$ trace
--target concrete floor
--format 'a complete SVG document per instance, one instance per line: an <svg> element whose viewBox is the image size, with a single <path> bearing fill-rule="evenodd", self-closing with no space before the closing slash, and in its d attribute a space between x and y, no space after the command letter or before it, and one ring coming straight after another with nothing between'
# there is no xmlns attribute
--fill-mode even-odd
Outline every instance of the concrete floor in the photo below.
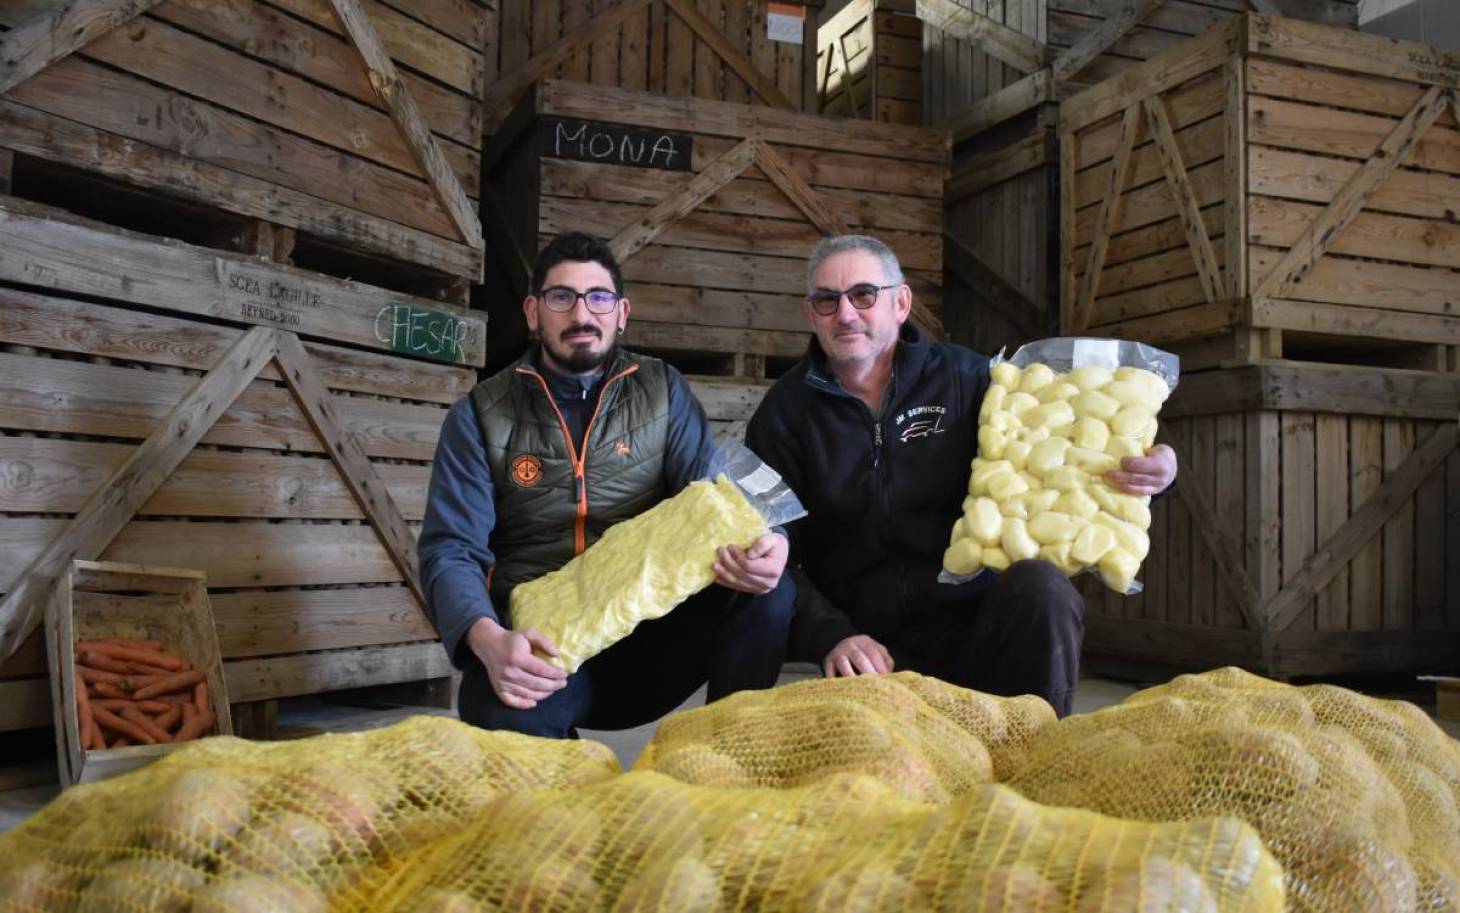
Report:
<svg viewBox="0 0 1460 913"><path fill-rule="evenodd" d="M387 709L365 709L328 703L313 698L285 702L278 715L279 735L284 738L301 737L327 732L367 730L386 726L420 713L451 714L451 711L418 707L399 707ZM18 825L58 794L59 787L53 782L0 791L0 832ZM1140 687L1131 683L1096 677L1083 677L1076 695L1074 713L1086 713L1119 703ZM581 730L581 737L602 742L611 746L625 770L631 767L657 728L657 722L628 730L614 731ZM777 684L787 684L818 675L815 666L807 665L787 665ZM704 705L704 693L703 688L687 700L676 712ZM1436 721L1449 735L1460 740L1460 722ZM37 778L44 778L48 772L42 763Z"/></svg>

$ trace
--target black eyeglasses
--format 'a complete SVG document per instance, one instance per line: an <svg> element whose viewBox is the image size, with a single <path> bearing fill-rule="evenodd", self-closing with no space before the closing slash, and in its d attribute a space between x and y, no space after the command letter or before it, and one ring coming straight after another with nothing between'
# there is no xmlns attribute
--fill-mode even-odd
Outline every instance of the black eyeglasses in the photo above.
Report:
<svg viewBox="0 0 1460 913"><path fill-rule="evenodd" d="M612 313L621 299L619 294L611 290L595 288L583 293L564 286L557 286L544 289L537 295L549 310L561 313L573 310L579 297L583 299L591 313L602 315Z"/></svg>
<svg viewBox="0 0 1460 913"><path fill-rule="evenodd" d="M837 312L842 297L846 296L857 310L865 310L871 308L876 302L881 291L899 287L900 284L879 286L868 283L859 283L843 291L819 290L808 296L806 300L810 303L815 312L822 316L831 316Z"/></svg>

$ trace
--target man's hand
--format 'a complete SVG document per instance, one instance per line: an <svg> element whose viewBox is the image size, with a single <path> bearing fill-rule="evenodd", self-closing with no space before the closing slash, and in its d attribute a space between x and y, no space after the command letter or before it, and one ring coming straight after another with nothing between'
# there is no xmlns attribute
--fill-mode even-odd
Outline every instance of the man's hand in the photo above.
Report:
<svg viewBox="0 0 1460 913"><path fill-rule="evenodd" d="M854 635L839 642L823 661L823 671L826 678L857 676L863 674L881 674L893 672L894 663L890 653L884 646L868 635Z"/></svg>
<svg viewBox="0 0 1460 913"><path fill-rule="evenodd" d="M565 686L567 677L566 671L534 655L534 648L551 656L558 656L558 650L551 640L535 630L515 631L504 628L494 619L483 617L470 626L466 636L468 644L486 668L493 690L506 706L516 709L525 710L534 708L537 703Z"/></svg>
<svg viewBox="0 0 1460 913"><path fill-rule="evenodd" d="M1125 457L1121 463L1121 469L1108 471L1104 477L1114 485L1127 493L1135 495L1155 495L1166 489L1175 479L1177 474L1177 458L1172 448L1164 444L1159 444L1147 451L1144 457Z"/></svg>
<svg viewBox="0 0 1460 913"><path fill-rule="evenodd" d="M717 557L712 567L718 584L730 589L751 594L763 594L771 591L777 585L785 566L789 552L789 544L783 535L772 532L760 537L745 550L731 544L717 550Z"/></svg>

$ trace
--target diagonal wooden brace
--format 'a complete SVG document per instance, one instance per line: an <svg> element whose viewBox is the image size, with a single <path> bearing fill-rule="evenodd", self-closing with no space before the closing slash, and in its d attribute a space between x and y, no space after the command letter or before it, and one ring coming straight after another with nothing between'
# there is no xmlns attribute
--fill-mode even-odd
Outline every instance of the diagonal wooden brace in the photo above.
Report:
<svg viewBox="0 0 1460 913"><path fill-rule="evenodd" d="M1144 99L1143 103L1157 147L1167 182L1172 194L1188 245L1193 255L1205 297L1208 302L1215 302L1227 296L1226 290L1211 242L1177 144L1164 102L1159 94Z"/></svg>
<svg viewBox="0 0 1460 913"><path fill-rule="evenodd" d="M671 10L738 76L749 85L753 92L770 106L794 111L797 107L775 84L767 79L746 56L731 45L724 32L687 0L663 0L666 6Z"/></svg>
<svg viewBox="0 0 1460 913"><path fill-rule="evenodd" d="M988 55L1025 73L1031 73L1043 68L1049 55L1046 45L986 15L948 0L916 0L916 15L925 23L953 37L975 45Z"/></svg>
<svg viewBox="0 0 1460 913"><path fill-rule="evenodd" d="M50 65L103 36L158 4L162 0L90 0L90 2L60 2L57 9L33 16L0 37L0 94L10 91Z"/></svg>
<svg viewBox="0 0 1460 913"><path fill-rule="evenodd" d="M671 226L732 181L753 164L757 156L758 141L753 136L742 141L705 167L701 172L676 191L662 200L641 219L625 227L608 242L620 263L636 254Z"/></svg>

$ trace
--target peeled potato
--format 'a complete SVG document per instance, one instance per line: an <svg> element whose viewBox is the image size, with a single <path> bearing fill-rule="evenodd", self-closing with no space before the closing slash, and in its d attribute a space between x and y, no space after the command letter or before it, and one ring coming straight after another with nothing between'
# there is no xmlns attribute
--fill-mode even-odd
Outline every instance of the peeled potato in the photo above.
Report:
<svg viewBox="0 0 1460 913"><path fill-rule="evenodd" d="M961 577L986 567L1001 571L1015 561L1036 558L1049 561L1067 575L1086 570L1098 573L1109 586L1128 593L1149 547L1150 497L1129 494L1106 478L1127 457L1143 456L1154 441L1158 426L1156 415L1170 391L1166 381L1152 372L1129 366L1113 369L1089 364L1061 374L1044 364L1015 365L1003 361L991 367L991 384L979 411L978 450L972 469L967 497L943 560L946 570Z"/></svg>

